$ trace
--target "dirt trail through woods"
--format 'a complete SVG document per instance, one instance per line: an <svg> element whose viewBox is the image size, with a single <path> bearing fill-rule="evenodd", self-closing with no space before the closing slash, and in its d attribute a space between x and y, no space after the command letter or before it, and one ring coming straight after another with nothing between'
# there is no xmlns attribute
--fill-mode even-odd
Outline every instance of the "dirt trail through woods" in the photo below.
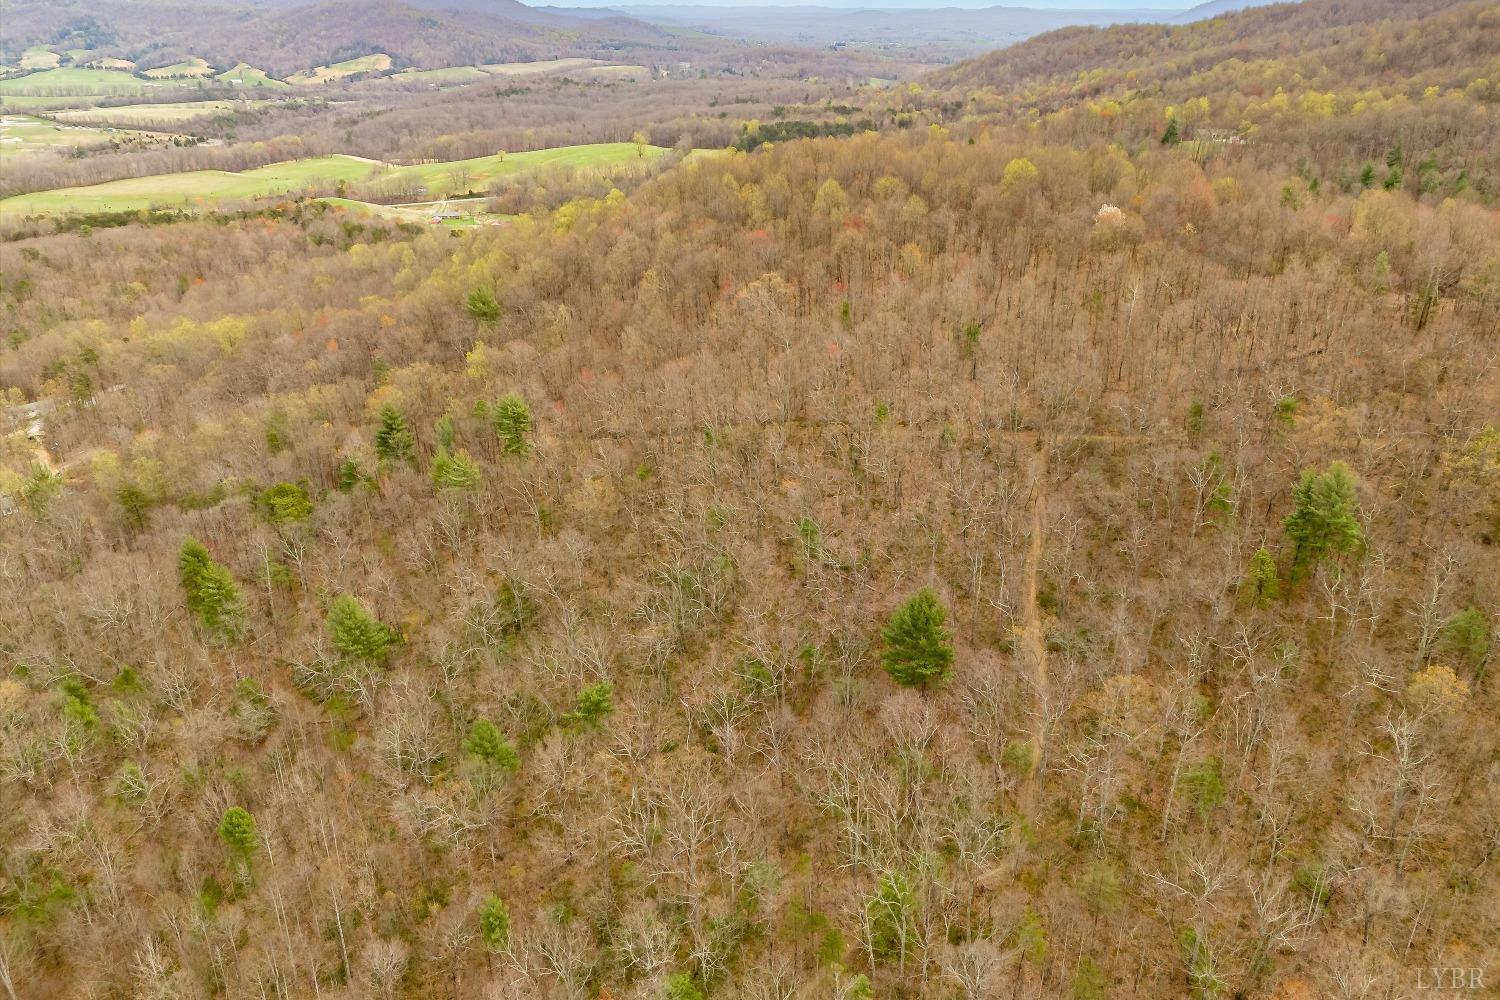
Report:
<svg viewBox="0 0 1500 1000"><path fill-rule="evenodd" d="M1037 773L1045 752L1046 722L1049 698L1049 683L1045 634L1038 599L1040 562L1042 557L1046 499L1045 489L1046 461L1045 446L1040 444L1029 463L1029 474L1033 496L1031 535L1025 568L1022 604L1022 638L1027 658L1034 698L1032 756L1027 785L1027 800L1034 804L1036 797Z"/></svg>

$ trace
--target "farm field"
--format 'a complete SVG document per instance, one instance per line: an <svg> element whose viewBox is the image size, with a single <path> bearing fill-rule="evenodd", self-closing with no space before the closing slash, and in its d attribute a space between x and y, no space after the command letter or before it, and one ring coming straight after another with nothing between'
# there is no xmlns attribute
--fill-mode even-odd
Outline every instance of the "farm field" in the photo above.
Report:
<svg viewBox="0 0 1500 1000"><path fill-rule="evenodd" d="M272 78L262 70L242 62L231 69L219 74L216 79L223 82L239 85L245 87L263 87L271 89L286 89L289 85L283 81Z"/></svg>
<svg viewBox="0 0 1500 1000"><path fill-rule="evenodd" d="M637 158L638 149L633 143L598 143L452 161L396 167L387 175L434 188L450 183L456 175L463 174L470 190L481 188L494 178L547 166L600 167L629 162ZM645 146L641 151L646 159L654 159L668 151L663 147Z"/></svg>
<svg viewBox="0 0 1500 1000"><path fill-rule="evenodd" d="M392 66L391 56L381 53L376 53L316 68L287 78L288 83L300 85L319 84L364 73L384 72Z"/></svg>
<svg viewBox="0 0 1500 1000"><path fill-rule="evenodd" d="M234 110L238 107L259 107L273 102L263 100L241 101L216 100L152 104L145 104L65 110L57 112L55 117L65 121L84 119L91 121L105 120L126 125L165 122L187 122Z"/></svg>
<svg viewBox="0 0 1500 1000"><path fill-rule="evenodd" d="M31 116L0 114L0 155L11 155L48 149L60 146L80 146L117 139L149 136L155 133L119 131L93 127L61 125Z"/></svg>
<svg viewBox="0 0 1500 1000"><path fill-rule="evenodd" d="M429 188L452 186L457 181L468 190L480 189L494 178L552 165L598 167L630 162L638 157L657 158L668 151L662 147L646 146L638 150L633 143L607 143L575 146L436 163L389 167L356 157L333 155L288 162L236 173L221 171L198 171L133 178L96 185L30 193L0 200L0 216L136 210L157 206L208 206L216 202L281 195L320 183L392 180Z"/></svg>
<svg viewBox="0 0 1500 1000"><path fill-rule="evenodd" d="M461 84L487 79L492 75L476 66L460 66L426 70L404 70L383 79L395 81L417 81L438 84Z"/></svg>
<svg viewBox="0 0 1500 1000"><path fill-rule="evenodd" d="M463 229L500 222L512 217L484 212L485 198L463 199L394 205L383 205L337 197L319 199L350 214L370 216L417 224L433 224L436 214L444 210L455 211L464 214L442 218L439 224L448 229Z"/></svg>
<svg viewBox="0 0 1500 1000"><path fill-rule="evenodd" d="M630 79L649 78L651 72L647 67L640 65L601 65L588 68L585 72L585 76L607 79Z"/></svg>
<svg viewBox="0 0 1500 1000"><path fill-rule="evenodd" d="M20 77L0 81L0 95L59 97L82 95L102 96L106 95L145 93L151 88L164 85L141 80L127 73L113 70L68 67L50 69Z"/></svg>
<svg viewBox="0 0 1500 1000"><path fill-rule="evenodd" d="M569 70L608 65L601 60L577 57L527 62L518 62L495 64L485 64L478 67L491 75L514 76L536 75Z"/></svg>
<svg viewBox="0 0 1500 1000"><path fill-rule="evenodd" d="M206 60L198 57L193 57L186 60L166 66L145 70L143 75L156 79L163 79L189 77L200 78L210 77L214 75L213 69Z"/></svg>
<svg viewBox="0 0 1500 1000"><path fill-rule="evenodd" d="M26 50L22 55L19 65L21 69L49 69L59 67L61 59L59 54L48 49L44 46L37 46Z"/></svg>
<svg viewBox="0 0 1500 1000"><path fill-rule="evenodd" d="M354 181L369 176L372 164L362 159L336 155L276 164L239 173L209 170L131 178L97 185L33 193L0 200L0 217L21 214L58 214L68 212L130 211L159 206L207 206L219 201L246 199L284 194L318 182Z"/></svg>

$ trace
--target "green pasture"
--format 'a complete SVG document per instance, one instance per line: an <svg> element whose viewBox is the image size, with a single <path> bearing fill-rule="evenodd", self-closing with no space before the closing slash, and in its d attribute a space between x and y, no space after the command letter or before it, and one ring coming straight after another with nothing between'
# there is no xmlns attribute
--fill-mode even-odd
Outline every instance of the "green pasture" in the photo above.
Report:
<svg viewBox="0 0 1500 1000"><path fill-rule="evenodd" d="M63 121L83 119L131 125L167 122L186 122L234 110L240 107L258 107L272 102L262 100L240 102L220 100L130 105L58 111L54 116Z"/></svg>
<svg viewBox="0 0 1500 1000"><path fill-rule="evenodd" d="M438 84L460 84L489 79L490 74L475 66L460 66L426 70L404 70L384 79L396 81L417 81Z"/></svg>
<svg viewBox="0 0 1500 1000"><path fill-rule="evenodd" d="M67 67L46 70L0 81L0 95L49 96L132 94L144 93L161 85L139 79L128 73L114 70Z"/></svg>
<svg viewBox="0 0 1500 1000"><path fill-rule="evenodd" d="M191 57L186 60L166 66L145 70L143 75L156 79L162 79L178 77L209 77L214 75L214 71L207 61L199 57Z"/></svg>
<svg viewBox="0 0 1500 1000"><path fill-rule="evenodd" d="M349 77L357 74L381 72L389 69L392 63L391 57L383 52L351 59L321 67L288 77L287 82L300 85L317 84Z"/></svg>
<svg viewBox="0 0 1500 1000"><path fill-rule="evenodd" d="M133 134L128 132L112 132L105 129L79 126L66 126L24 115L0 114L0 155L9 155L65 146L80 146L103 142Z"/></svg>
<svg viewBox="0 0 1500 1000"><path fill-rule="evenodd" d="M424 187L434 196L457 191L481 191L495 178L548 166L603 167L659 157L668 151L662 147L646 146L639 150L633 143L606 143L565 147L444 162L392 167L349 156L332 155L287 162L237 173L222 171L198 171L133 178L96 185L30 193L0 200L0 216L136 210L157 206L207 207L219 202L281 195L313 186L390 180L407 186Z"/></svg>
<svg viewBox="0 0 1500 1000"><path fill-rule="evenodd" d="M231 69L218 75L217 79L222 82L239 85L243 87L265 87L273 89L284 89L288 87L287 83L270 77L264 71L242 62Z"/></svg>

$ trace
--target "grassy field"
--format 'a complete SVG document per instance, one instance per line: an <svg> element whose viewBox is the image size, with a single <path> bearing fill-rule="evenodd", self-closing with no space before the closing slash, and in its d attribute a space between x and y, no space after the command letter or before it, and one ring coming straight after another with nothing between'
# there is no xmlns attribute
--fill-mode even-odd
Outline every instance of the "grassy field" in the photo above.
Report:
<svg viewBox="0 0 1500 1000"><path fill-rule="evenodd" d="M486 72L494 75L511 76L519 76L543 74L606 65L600 60L577 57L548 60L494 64L486 64L480 67Z"/></svg>
<svg viewBox="0 0 1500 1000"><path fill-rule="evenodd" d="M602 143L566 147L395 168L388 175L415 182L433 191L458 188L481 191L495 178L552 165L580 167L600 167L629 162L637 158L638 150L632 143ZM641 151L645 158L653 159L668 151L663 147L646 146Z"/></svg>
<svg viewBox="0 0 1500 1000"><path fill-rule="evenodd" d="M292 84L303 85L317 84L346 78L357 74L381 72L389 69L392 63L391 56L381 53L377 53L340 62L288 77L287 82Z"/></svg>
<svg viewBox="0 0 1500 1000"><path fill-rule="evenodd" d="M284 89L288 87L287 83L270 77L263 71L241 62L232 69L218 75L217 79L222 82L236 83L244 87L263 87L271 89Z"/></svg>
<svg viewBox="0 0 1500 1000"><path fill-rule="evenodd" d="M610 79L636 79L649 78L651 72L647 67L639 65L606 65L591 67L585 71L584 75L591 77Z"/></svg>
<svg viewBox="0 0 1500 1000"><path fill-rule="evenodd" d="M80 126L65 126L28 116L7 114L0 117L0 154L10 155L54 148L61 146L80 146L138 135L142 133L116 131Z"/></svg>
<svg viewBox="0 0 1500 1000"><path fill-rule="evenodd" d="M428 70L404 70L384 79L396 81L418 81L439 84L457 84L473 82L490 78L490 74L476 66L463 66Z"/></svg>
<svg viewBox="0 0 1500 1000"><path fill-rule="evenodd" d="M239 107L259 107L273 102L262 100L240 102L221 100L131 105L57 111L55 117L64 121L84 119L130 125L171 122L175 123L186 122L233 110Z"/></svg>
<svg viewBox="0 0 1500 1000"><path fill-rule="evenodd" d="M23 54L19 64L21 69L50 69L58 67L61 61L59 54L48 49L44 46L35 46L26 50Z"/></svg>
<svg viewBox="0 0 1500 1000"><path fill-rule="evenodd" d="M487 199L480 198L458 201L418 203L402 205L382 205L335 197L319 199L352 215L381 218L410 223L432 225L435 213L440 205L469 214L443 219L437 224L449 229L465 229L502 221L511 217L499 215L491 215L482 211Z"/></svg>
<svg viewBox="0 0 1500 1000"><path fill-rule="evenodd" d="M17 196L0 201L0 216L136 210L159 206L207 207L221 201L245 200L288 193L318 182L356 181L369 175L374 165L355 157L327 156L272 165L239 173L220 171L197 171L134 178L85 187L60 189Z"/></svg>
<svg viewBox="0 0 1500 1000"><path fill-rule="evenodd" d="M198 57L192 57L186 60L166 66L145 70L143 75L156 79L162 79L186 77L204 78L214 76L214 71L207 61Z"/></svg>
<svg viewBox="0 0 1500 1000"><path fill-rule="evenodd" d="M455 189L482 190L494 178L552 165L601 167L659 157L668 150L648 145L640 150L632 143L609 143L574 146L437 163L390 167L353 157L334 155L276 164L240 173L217 171L199 171L134 178L97 185L31 193L0 200L0 217L9 216L135 210L157 206L207 207L217 202L281 195L317 184L389 180L425 187L434 194Z"/></svg>
<svg viewBox="0 0 1500 1000"><path fill-rule="evenodd" d="M148 92L149 88L162 85L149 83L124 72L100 69L74 68L70 67L47 70L12 79L0 80L0 95L55 97L85 94L99 96L118 94L134 94Z"/></svg>

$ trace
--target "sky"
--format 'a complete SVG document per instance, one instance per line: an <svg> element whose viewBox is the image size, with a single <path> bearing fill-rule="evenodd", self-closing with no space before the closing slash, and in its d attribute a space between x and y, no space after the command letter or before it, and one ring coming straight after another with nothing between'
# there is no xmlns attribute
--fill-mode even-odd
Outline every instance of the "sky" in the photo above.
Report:
<svg viewBox="0 0 1500 1000"><path fill-rule="evenodd" d="M653 6L770 7L779 6L810 6L852 8L918 9L954 8L975 9L993 6L1003 6L1050 10L1185 10L1200 4L1203 0L1088 0L1010 0L1002 3L995 0L677 0L676 4L668 0L569 0L526 0L533 5L551 4L568 7L614 7L618 9Z"/></svg>

